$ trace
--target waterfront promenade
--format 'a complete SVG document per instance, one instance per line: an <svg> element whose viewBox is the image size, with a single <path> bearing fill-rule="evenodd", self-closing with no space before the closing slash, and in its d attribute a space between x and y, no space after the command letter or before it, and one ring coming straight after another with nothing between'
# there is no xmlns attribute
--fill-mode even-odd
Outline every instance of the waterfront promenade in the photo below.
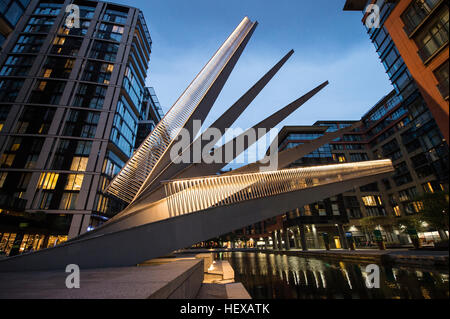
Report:
<svg viewBox="0 0 450 319"><path fill-rule="evenodd" d="M176 253L199 253L214 252L218 253L223 252L255 252L273 254L281 254L291 256L308 257L322 259L338 259L344 261L391 264L395 264L410 265L428 267L449 267L449 252L445 251L429 250L425 249L421 250L405 249L389 249L385 250L371 249L358 249L354 250L332 249L328 251L323 249L311 249L304 251L300 249L280 250L267 249L245 248L236 248L232 249L199 249L180 251Z"/></svg>

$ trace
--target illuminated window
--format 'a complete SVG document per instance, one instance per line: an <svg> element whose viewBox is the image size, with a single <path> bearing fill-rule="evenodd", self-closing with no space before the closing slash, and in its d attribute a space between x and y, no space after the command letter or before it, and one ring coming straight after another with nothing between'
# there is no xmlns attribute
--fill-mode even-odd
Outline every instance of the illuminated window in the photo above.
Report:
<svg viewBox="0 0 450 319"><path fill-rule="evenodd" d="M56 37L54 41L54 45L63 45L65 42L66 38L64 37Z"/></svg>
<svg viewBox="0 0 450 319"><path fill-rule="evenodd" d="M123 34L124 30L125 29L121 26L114 25L112 29L112 32L115 33Z"/></svg>
<svg viewBox="0 0 450 319"><path fill-rule="evenodd" d="M20 143L15 143L11 146L10 150L14 152L18 150L20 147Z"/></svg>
<svg viewBox="0 0 450 319"><path fill-rule="evenodd" d="M52 70L53 69L46 69L44 72L43 77L48 78L51 76Z"/></svg>
<svg viewBox="0 0 450 319"><path fill-rule="evenodd" d="M0 162L2 167L11 167L13 162L15 158L15 154L2 154Z"/></svg>
<svg viewBox="0 0 450 319"><path fill-rule="evenodd" d="M37 89L37 90L41 91L45 90L45 88L47 84L47 82L45 81L41 81Z"/></svg>
<svg viewBox="0 0 450 319"><path fill-rule="evenodd" d="M78 195L78 193L65 192L62 197L59 208L65 210L75 209L75 205Z"/></svg>
<svg viewBox="0 0 450 319"><path fill-rule="evenodd" d="M38 184L38 188L46 190L51 190L55 189L59 176L59 174L55 173L42 173Z"/></svg>
<svg viewBox="0 0 450 319"><path fill-rule="evenodd" d="M312 213L309 205L305 205L304 208L305 212L305 216L312 216Z"/></svg>
<svg viewBox="0 0 450 319"><path fill-rule="evenodd" d="M17 127L16 132L20 134L25 134L28 128L29 124L30 123L26 122L19 121L17 125Z"/></svg>
<svg viewBox="0 0 450 319"><path fill-rule="evenodd" d="M65 190L70 190L77 191L81 189L82 184L84 177L84 175L76 174L69 174L65 188Z"/></svg>
<svg viewBox="0 0 450 319"><path fill-rule="evenodd" d="M74 157L72 162L70 170L73 171L82 171L84 172L86 170L88 159L87 157Z"/></svg>
<svg viewBox="0 0 450 319"><path fill-rule="evenodd" d="M338 216L340 215L340 212L338 204L332 204L332 209L333 215Z"/></svg>
<svg viewBox="0 0 450 319"><path fill-rule="evenodd" d="M4 184L6 178L8 174L7 172L4 172L0 173L0 188L2 188Z"/></svg>
<svg viewBox="0 0 450 319"><path fill-rule="evenodd" d="M344 163L346 162L346 158L344 154L333 154L333 158L334 160L339 162L340 163Z"/></svg>
<svg viewBox="0 0 450 319"><path fill-rule="evenodd" d="M412 203L414 211L417 213L423 211L424 207L423 202L419 201Z"/></svg>
<svg viewBox="0 0 450 319"><path fill-rule="evenodd" d="M362 197L362 199L364 203L365 206L371 207L375 207L379 205L381 205L381 200L379 196L364 196L366 197Z"/></svg>

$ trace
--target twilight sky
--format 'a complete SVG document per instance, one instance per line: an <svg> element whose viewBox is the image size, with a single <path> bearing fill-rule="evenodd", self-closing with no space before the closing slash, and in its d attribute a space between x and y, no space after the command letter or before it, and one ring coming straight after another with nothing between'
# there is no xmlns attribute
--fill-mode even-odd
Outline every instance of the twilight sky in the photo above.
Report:
<svg viewBox="0 0 450 319"><path fill-rule="evenodd" d="M296 52L272 81L234 125L247 128L294 100L324 81L329 79L330 85L294 113L280 125L311 125L317 120L347 119L352 120L360 119L365 112L392 89L389 81L361 22L362 13L342 11L345 0L133 0L113 0L117 2L140 8L144 13L153 41L153 47L147 84L154 87L164 111L168 110L204 65L246 15L260 23L209 116L205 124L209 124L230 106L288 51L293 48Z"/></svg>

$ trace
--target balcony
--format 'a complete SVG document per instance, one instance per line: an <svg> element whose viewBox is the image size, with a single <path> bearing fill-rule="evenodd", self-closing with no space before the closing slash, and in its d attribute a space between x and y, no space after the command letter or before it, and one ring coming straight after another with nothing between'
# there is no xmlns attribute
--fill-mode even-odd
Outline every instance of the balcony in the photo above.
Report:
<svg viewBox="0 0 450 319"><path fill-rule="evenodd" d="M425 64L443 47L448 44L449 24L448 20L442 23L444 24L434 32L429 39L418 52L418 53L422 60Z"/></svg>
<svg viewBox="0 0 450 319"><path fill-rule="evenodd" d="M446 100L450 99L449 98L449 78L446 78L445 80L437 85L437 87L442 97Z"/></svg>
<svg viewBox="0 0 450 319"><path fill-rule="evenodd" d="M404 31L410 38L431 14L440 4L445 1L441 0L426 0L422 3L417 1L413 1L411 5L405 11L402 16L402 19L404 23Z"/></svg>

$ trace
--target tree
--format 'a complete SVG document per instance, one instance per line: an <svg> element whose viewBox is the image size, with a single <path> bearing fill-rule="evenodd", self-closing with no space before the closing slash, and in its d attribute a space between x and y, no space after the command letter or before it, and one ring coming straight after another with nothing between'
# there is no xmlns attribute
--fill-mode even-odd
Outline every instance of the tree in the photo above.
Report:
<svg viewBox="0 0 450 319"><path fill-rule="evenodd" d="M420 212L421 219L432 227L438 230L449 230L449 194L444 192L437 192L435 193L425 193L422 195L417 197L415 200L424 203Z"/></svg>
<svg viewBox="0 0 450 319"><path fill-rule="evenodd" d="M375 229L376 230L378 226L383 225L391 225L394 223L394 219L392 217L386 216L369 216L361 219L360 220L360 224L366 234L367 235L373 233ZM369 235L368 240L371 236Z"/></svg>
<svg viewBox="0 0 450 319"><path fill-rule="evenodd" d="M370 216L360 219L360 223L363 228L370 232L374 230L380 225L384 225L388 224L389 225L393 223L393 219L392 217L384 216Z"/></svg>
<svg viewBox="0 0 450 319"><path fill-rule="evenodd" d="M402 230L402 232L407 233L408 235L408 230L415 230L418 232L425 230L425 226L424 228L423 223L424 222L420 215L410 215L408 216L404 216L396 218L396 226Z"/></svg>
<svg viewBox="0 0 450 319"><path fill-rule="evenodd" d="M415 249L419 249L421 247L420 240L418 236L418 232L420 232L424 230L425 229L423 221L420 215L412 215L408 216L404 216L397 219L397 224L401 231L406 234L409 235Z"/></svg>

